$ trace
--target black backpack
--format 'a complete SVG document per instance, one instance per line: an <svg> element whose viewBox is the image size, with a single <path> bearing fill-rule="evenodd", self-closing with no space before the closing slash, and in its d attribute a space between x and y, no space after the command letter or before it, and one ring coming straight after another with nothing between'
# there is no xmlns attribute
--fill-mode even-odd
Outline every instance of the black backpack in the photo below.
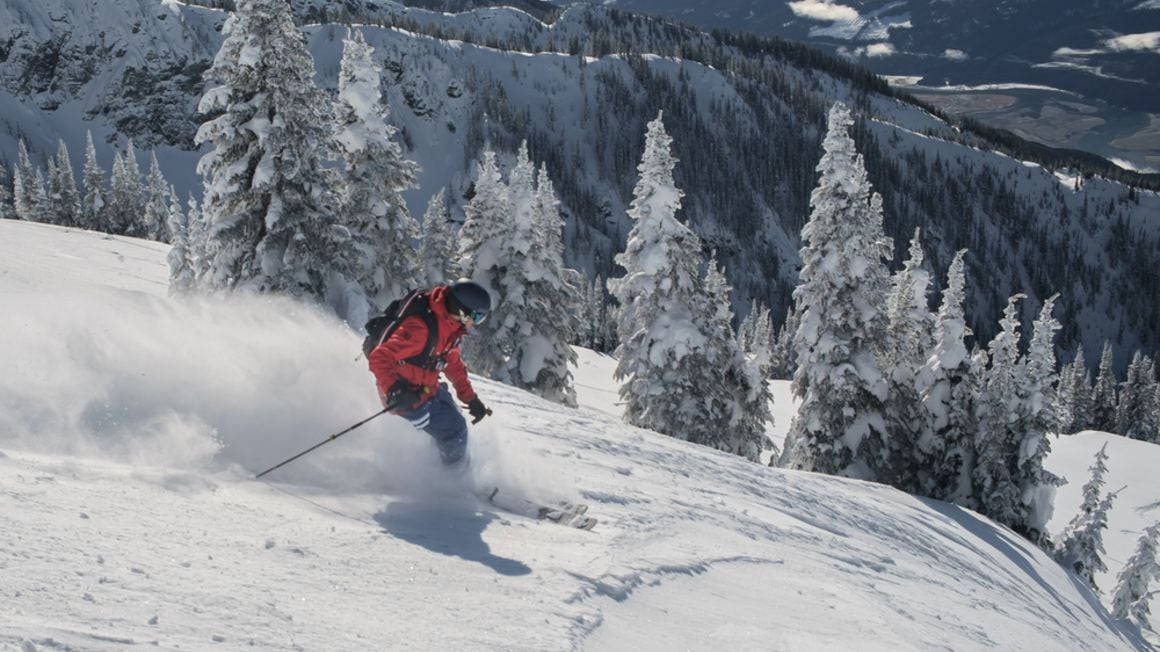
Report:
<svg viewBox="0 0 1160 652"><path fill-rule="evenodd" d="M429 290L412 290L402 297L391 302L381 315L371 318L364 327L367 334L362 345L364 355L368 358L371 352L380 344L388 339L406 318L415 315L420 316L426 324L428 333L426 345L421 353L405 360L409 364L429 369L438 369L438 361L432 358L437 336L437 324L429 302Z"/></svg>

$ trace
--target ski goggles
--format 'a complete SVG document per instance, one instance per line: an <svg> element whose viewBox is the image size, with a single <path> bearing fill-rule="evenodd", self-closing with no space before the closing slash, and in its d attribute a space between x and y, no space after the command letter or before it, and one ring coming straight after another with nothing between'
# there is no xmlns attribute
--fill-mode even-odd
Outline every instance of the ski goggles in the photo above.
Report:
<svg viewBox="0 0 1160 652"><path fill-rule="evenodd" d="M453 317L460 321L466 326L467 324L467 320L470 319L474 325L478 325L487 319L488 313L487 311L478 310L472 311L463 310L461 311L452 312Z"/></svg>

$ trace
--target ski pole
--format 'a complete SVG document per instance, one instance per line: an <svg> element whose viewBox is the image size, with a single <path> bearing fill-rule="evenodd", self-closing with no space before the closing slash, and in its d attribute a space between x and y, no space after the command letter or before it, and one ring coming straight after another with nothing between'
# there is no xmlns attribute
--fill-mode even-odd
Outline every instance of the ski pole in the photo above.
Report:
<svg viewBox="0 0 1160 652"><path fill-rule="evenodd" d="M380 411L361 421L360 421L341 431L331 435L328 438L313 446L256 475L255 479L260 478L269 473L307 454L324 445L382 415L395 408L394 404L386 406Z"/></svg>

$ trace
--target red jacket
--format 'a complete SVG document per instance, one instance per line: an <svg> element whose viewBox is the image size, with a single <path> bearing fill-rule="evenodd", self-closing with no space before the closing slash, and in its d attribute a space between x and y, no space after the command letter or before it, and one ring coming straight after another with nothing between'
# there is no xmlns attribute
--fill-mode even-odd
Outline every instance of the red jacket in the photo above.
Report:
<svg viewBox="0 0 1160 652"><path fill-rule="evenodd" d="M426 388L423 402L434 396L437 389L440 371L417 366L403 361L424 351L428 337L428 327L422 316L413 315L403 320L389 338L373 349L369 356L369 367L376 379L379 394L382 399L400 379L412 384ZM466 368L460 357L459 341L467 332L466 327L448 313L445 302L447 286L438 286L431 290L429 304L434 314L438 332L431 355L434 359L444 362L442 372L452 384L459 399L465 403L470 402L476 395L469 380Z"/></svg>

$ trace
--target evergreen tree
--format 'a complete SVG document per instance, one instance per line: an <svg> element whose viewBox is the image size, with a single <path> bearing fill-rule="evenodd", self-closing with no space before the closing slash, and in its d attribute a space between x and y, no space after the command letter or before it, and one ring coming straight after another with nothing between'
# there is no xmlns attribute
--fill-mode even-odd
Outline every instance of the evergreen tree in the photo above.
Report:
<svg viewBox="0 0 1160 652"><path fill-rule="evenodd" d="M886 316L883 311L889 279L882 259L888 259L893 245L882 231L881 201L877 194L871 196L865 167L848 132L854 122L848 109L839 102L830 110L828 132L823 142L824 155L816 168L821 179L811 195L811 215L801 234L801 283L793 294L802 316L795 338L799 366L793 381L793 393L802 402L788 432L782 459L786 467L871 480L889 480L888 435L883 411L888 386L876 357L884 339Z"/></svg>
<svg viewBox="0 0 1160 652"><path fill-rule="evenodd" d="M583 323L586 325L585 343L584 345L598 352L610 353L616 348L616 336L617 320L613 315L613 308L610 304L607 292L607 284L602 276L598 275L589 288L587 295L589 304L585 312L587 317Z"/></svg>
<svg viewBox="0 0 1160 652"><path fill-rule="evenodd" d="M41 223L51 223L52 215L52 206L48 196L47 187L44 176L41 170L37 169L33 174L30 189L32 193L33 199L31 203L31 211L28 218L31 221ZM49 165L50 171L53 166L51 159Z"/></svg>
<svg viewBox="0 0 1160 652"><path fill-rule="evenodd" d="M710 261L705 276L703 298L706 305L702 312L705 322L700 329L707 336L703 353L707 366L705 371L712 375L704 387L704 396L709 400L710 418L715 427L703 435L699 443L758 462L768 440L765 435L766 425L773 420L769 408L772 397L755 360L751 360L740 347L732 327L734 315L731 301L732 291L714 256Z"/></svg>
<svg viewBox="0 0 1160 652"><path fill-rule="evenodd" d="M225 37L206 78L221 83L205 92L198 109L203 113L217 115L200 126L194 142L211 147L197 166L206 183L202 210L212 221L209 250L213 256L209 279L212 289L271 291L324 301L328 287L344 287L353 266L354 250L349 230L337 223L333 208L337 205L332 174L323 166L324 158L333 149L332 122L325 114L326 98L314 83L313 61L285 0L240 0L222 29ZM337 308L346 297L330 297L330 306Z"/></svg>
<svg viewBox="0 0 1160 652"><path fill-rule="evenodd" d="M919 468L919 490L923 495L964 505L971 501L971 481L975 457L973 435L976 421L975 404L978 389L971 357L964 342L972 333L965 320L963 305L965 299L964 250L959 250L950 266L935 329L934 344L924 365L917 373L916 388L927 414L915 455Z"/></svg>
<svg viewBox="0 0 1160 652"><path fill-rule="evenodd" d="M59 209L57 204L58 192L54 185L58 180L55 159L50 156L47 161L47 173L42 179L46 179L43 187L44 193L43 197L38 208L36 221L48 224L57 224ZM41 174L38 169L37 174Z"/></svg>
<svg viewBox="0 0 1160 652"><path fill-rule="evenodd" d="M1156 403L1157 390L1154 363L1137 350L1128 368L1125 380L1121 386L1117 408L1117 432L1126 437L1147 441L1155 441L1157 437L1157 411L1159 407Z"/></svg>
<svg viewBox="0 0 1160 652"><path fill-rule="evenodd" d="M137 162L134 144L131 138L126 145L125 151L114 158L109 196L109 220L111 233L133 237L144 238L148 235L144 225L145 197L141 181L140 169Z"/></svg>
<svg viewBox="0 0 1160 652"><path fill-rule="evenodd" d="M66 145L62 138L58 145L58 150L55 160L51 162L51 171L48 184L49 208L49 219L51 223L67 226L77 226L80 209L80 196L76 186L76 181Z"/></svg>
<svg viewBox="0 0 1160 652"><path fill-rule="evenodd" d="M1102 558L1106 553L1103 544L1103 530L1107 529L1107 515L1116 494L1112 493L1105 498L1100 498L1107 468L1106 443L1097 453L1093 466L1089 467L1091 478L1083 487L1083 497L1080 509L1065 528L1055 554L1056 559L1062 564L1077 573L1096 592L1100 591L1094 579L1095 574L1108 570Z"/></svg>
<svg viewBox="0 0 1160 652"><path fill-rule="evenodd" d="M562 235L563 222L558 208L559 202L545 167L541 166L531 206L531 238L523 270L512 270L524 284L522 317L523 322L515 349L505 365L505 375L513 385L525 388L549 400L573 407L578 405L570 368L577 365L576 353L569 344L577 329L576 315L580 309L581 298L578 286L579 274L564 267Z"/></svg>
<svg viewBox="0 0 1160 652"><path fill-rule="evenodd" d="M1054 340L1061 325L1052 315L1058 293L1045 301L1037 319L1033 325L1032 335L1026 358L1026 380L1021 385L1021 389L1027 392L1028 413L1033 430L1040 433L1058 433L1060 429L1060 419L1056 407L1057 403L1055 389L1058 380Z"/></svg>
<svg viewBox="0 0 1160 652"><path fill-rule="evenodd" d="M796 334L800 324L800 315L796 310L796 306L792 303L788 306L786 319L781 328L773 338L769 378L780 380L789 380L793 378L798 368L798 354L795 341Z"/></svg>
<svg viewBox="0 0 1160 652"><path fill-rule="evenodd" d="M1160 382L1153 380L1151 383L1151 389L1150 408L1145 411L1144 416L1145 420L1141 426L1141 434L1143 440L1153 443L1160 443ZM1155 379L1156 360L1152 360L1149 368L1153 371L1148 375Z"/></svg>
<svg viewBox="0 0 1160 652"><path fill-rule="evenodd" d="M625 276L607 281L609 290L619 302L617 365L614 376L621 384L619 394L624 402L626 422L685 440L699 440L714 427L702 397L710 385L704 380L707 366L704 359L705 335L697 328L704 299L700 287L701 240L676 218L684 192L675 185L673 174L676 161L671 152L672 139L665 131L662 112L648 124L645 145L628 214L633 223L624 252L614 258L626 271Z"/></svg>
<svg viewBox="0 0 1160 652"><path fill-rule="evenodd" d="M366 42L361 31L352 29L345 40L338 84L338 96L334 106L338 146L344 165L342 190L344 219L352 232L358 253L354 275L374 312L379 312L389 303L424 281L415 247L420 234L419 226L410 213L401 192L417 186L418 166L403 157L402 147L396 142L396 129L388 123L389 108L380 101L380 69L373 57L373 49Z"/></svg>
<svg viewBox="0 0 1160 652"><path fill-rule="evenodd" d="M755 298L751 303L750 310L738 329L738 343L744 352L752 356L762 376L768 378L773 372L773 352L775 344L769 307L759 305Z"/></svg>
<svg viewBox="0 0 1160 652"><path fill-rule="evenodd" d="M487 288L493 300L493 309L488 319L476 327L477 337L473 341L484 343L477 347L470 342L464 342L464 354L477 374L492 377L502 369L509 353L514 347L516 317L503 292L505 278L511 263L507 246L515 226L511 210L507 186L501 178L494 151L485 148L474 187L474 195L464 208L465 219L459 233L459 263L462 274Z"/></svg>
<svg viewBox="0 0 1160 652"><path fill-rule="evenodd" d="M917 228L910 243L909 258L892 279L893 287L887 303L888 336L885 340L881 358L889 386L888 397L885 405L887 425L890 430L891 477L890 484L911 494L919 491L919 472L928 467L918 463L919 439L926 428L927 420L915 380L934 345L934 317L927 308L927 293L930 281L929 273L922 268L924 256L921 246L920 232Z"/></svg>
<svg viewBox="0 0 1160 652"><path fill-rule="evenodd" d="M526 319L529 308L528 286L530 278L540 273L533 264L543 246L542 236L535 232L535 218L533 214L535 169L530 159L525 140L519 149L507 183L507 200L510 208L509 227L496 239L503 273L497 276L498 283L495 287L500 308L498 319L490 320L481 329L489 343L496 365L490 375L497 380L519 387L527 387L529 382L521 373L523 365L519 352L530 335L530 325Z"/></svg>
<svg viewBox="0 0 1160 652"><path fill-rule="evenodd" d="M146 179L143 196L144 202L144 208L141 214L141 222L137 229L145 239L161 242L170 242L168 238L170 234L169 216L170 212L172 189L161 170L154 151L150 153L150 171Z"/></svg>
<svg viewBox="0 0 1160 652"><path fill-rule="evenodd" d="M752 349L753 331L755 330L758 316L758 303L756 299L752 299L748 311L738 327L736 336L739 346L748 354L752 354Z"/></svg>
<svg viewBox="0 0 1160 652"><path fill-rule="evenodd" d="M1157 544L1160 537L1160 523L1146 529L1138 541L1136 549L1119 574L1111 603L1111 615L1118 619L1133 618L1142 624L1147 625L1147 617L1150 613L1149 605L1150 597L1149 586L1152 580L1160 576L1160 564L1157 557Z"/></svg>
<svg viewBox="0 0 1160 652"><path fill-rule="evenodd" d="M450 226L450 216L445 199L445 191L441 189L430 200L422 221L422 245L420 251L420 257L423 273L423 281L425 285L432 286L449 282L455 280L459 274L456 253L456 244L455 235Z"/></svg>
<svg viewBox="0 0 1160 652"><path fill-rule="evenodd" d="M1055 336L1061 325L1052 315L1058 295L1054 295L1045 301L1033 326L1032 335L1024 363L1019 366L1018 396L1021 402L1017 444L1017 469L1015 480L1021 496L1023 519L1015 529L1046 550L1053 548L1045 527L1052 513L1056 488L1065 482L1043 467L1051 449L1049 435L1057 433L1059 428L1058 416L1055 410L1054 386L1056 382Z"/></svg>
<svg viewBox="0 0 1160 652"><path fill-rule="evenodd" d="M1056 393L1056 408L1060 422L1060 434L1071 434L1087 429L1091 422L1091 411L1092 389L1090 378L1084 359L1082 345L1078 350L1072 363L1064 366L1060 373L1060 378Z"/></svg>
<svg viewBox="0 0 1160 652"><path fill-rule="evenodd" d="M1108 432L1116 432L1116 426L1117 382L1113 367L1113 353L1111 343L1105 342L1095 384L1092 395L1092 428Z"/></svg>
<svg viewBox="0 0 1160 652"><path fill-rule="evenodd" d="M8 171L5 165L0 162L0 219L13 219L15 215L12 205L12 195L7 180Z"/></svg>
<svg viewBox="0 0 1160 652"><path fill-rule="evenodd" d="M37 200L39 195L36 183L36 171L31 162L25 142L22 138L18 144L18 159L13 178L13 200L15 219L35 221L37 210Z"/></svg>
<svg viewBox="0 0 1160 652"><path fill-rule="evenodd" d="M198 289L206 287L208 282L207 276L212 258L208 230L209 226L208 221L195 197L190 192L186 204L187 244L193 276L193 288Z"/></svg>
<svg viewBox="0 0 1160 652"><path fill-rule="evenodd" d="M1019 324L1015 306L1024 295L1015 295L1010 300L1000 325L1002 330L990 344L991 366L987 373L979 401L979 427L977 435L977 462L975 470L975 493L985 515L1009 527L1045 549L1052 548L1045 527L1050 517L1056 488L1063 482L1044 468L1043 463L1050 451L1048 433L1056 426L1050 391L1055 365L1053 339L1060 325L1051 315L1056 297L1046 301L1035 324L1027 357L1023 361L1018 358Z"/></svg>
<svg viewBox="0 0 1160 652"><path fill-rule="evenodd" d="M86 154L82 182L84 191L78 223L82 228L97 231L103 231L108 229L106 221L105 182L104 172L97 161L91 131L86 131Z"/></svg>
<svg viewBox="0 0 1160 652"><path fill-rule="evenodd" d="M1021 402L1018 397L1017 385L1020 376L1018 364L1019 321L1017 315L1017 304L1025 295L1017 294L1010 298L1000 324L1001 329L988 346L990 366L984 375L977 406L976 461L973 478L973 492L982 513L992 519L1015 529L1023 522L1022 500L1016 480L1016 465L1020 456L1018 443L1022 433L1017 430L1021 417Z"/></svg>
<svg viewBox="0 0 1160 652"><path fill-rule="evenodd" d="M181 211L175 195L173 195L168 205L172 208L168 211L166 224L168 235L168 240L172 245L167 257L170 270L169 281L169 295L186 295L194 290L196 282L196 273L193 252L190 243L190 225L186 215Z"/></svg>

